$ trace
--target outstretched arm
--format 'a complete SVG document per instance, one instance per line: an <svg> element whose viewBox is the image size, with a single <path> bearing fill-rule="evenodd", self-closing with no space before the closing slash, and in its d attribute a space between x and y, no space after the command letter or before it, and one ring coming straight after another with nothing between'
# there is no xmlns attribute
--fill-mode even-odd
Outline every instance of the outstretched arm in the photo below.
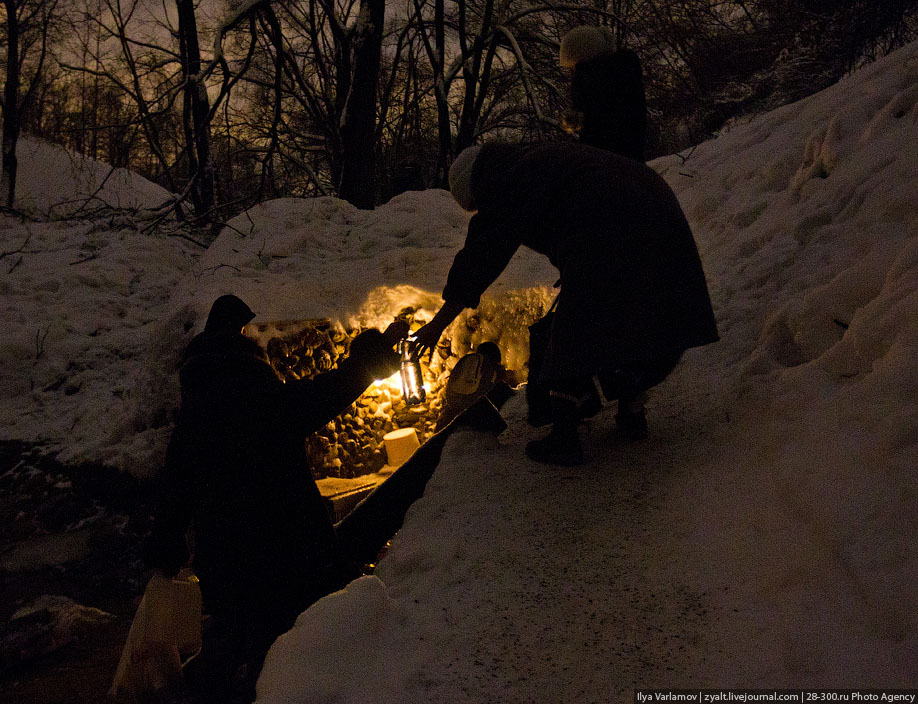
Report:
<svg viewBox="0 0 918 704"><path fill-rule="evenodd" d="M284 389L290 411L305 434L314 432L339 415L362 394L374 380L387 378L398 370L399 358L393 348L397 342L408 334L408 324L404 321L393 322L383 333L376 330L369 330L362 333L352 342L349 356L334 369L309 379L285 384Z"/></svg>
<svg viewBox="0 0 918 704"><path fill-rule="evenodd" d="M465 308L462 304L446 301L430 322L420 328L413 336L415 343L415 349L420 356L427 355L431 357L434 348L445 330Z"/></svg>
<svg viewBox="0 0 918 704"><path fill-rule="evenodd" d="M445 302L430 322L418 330L413 337L416 341L415 349L421 354L431 354L443 332L465 308L477 308L481 295L503 271L521 244L518 228L512 223L479 212L470 220L464 246L455 256L449 272L443 294Z"/></svg>

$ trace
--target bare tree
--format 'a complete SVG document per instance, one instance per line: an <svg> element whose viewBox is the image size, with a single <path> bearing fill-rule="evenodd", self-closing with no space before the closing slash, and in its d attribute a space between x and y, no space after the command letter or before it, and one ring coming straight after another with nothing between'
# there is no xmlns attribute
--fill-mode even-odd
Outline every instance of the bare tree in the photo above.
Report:
<svg viewBox="0 0 918 704"><path fill-rule="evenodd" d="M7 23L7 49L6 80L4 88L2 150L2 178L0 178L0 189L4 194L7 207L12 208L14 203L17 168L16 148L20 129L19 116L20 65L19 60L19 20L16 0L4 0Z"/></svg>
<svg viewBox="0 0 918 704"><path fill-rule="evenodd" d="M559 119L569 100L569 78L558 66L558 41L573 25L600 24L612 29L618 46L634 49L642 59L654 131L662 134L653 151L674 151L700 140L737 115L769 108L826 84L859 62L880 55L916 36L915 0L590 0L414 0L386 5L385 0L242 0L219 25L205 25L192 0L152 3L145 0L4 0L8 49L4 95L3 193L9 203L15 178L15 142L20 128L50 137L84 153L134 168L176 194L176 212L183 216L186 199L196 219L211 222L264 198L335 193L363 209L408 187L443 186L451 160L462 148L493 136L509 140L564 139ZM76 31L67 32L67 52L50 52L40 19L57 2L83 3ZM40 71L46 54L58 60Z"/></svg>
<svg viewBox="0 0 918 704"><path fill-rule="evenodd" d="M196 215L202 219L213 218L215 204L214 171L210 145L210 105L203 74L194 0L176 0L183 83L183 126L185 134L189 178L191 182L191 196Z"/></svg>
<svg viewBox="0 0 918 704"><path fill-rule="evenodd" d="M380 71L380 56L384 30L385 0L364 0L360 9L358 22L353 34L353 73L341 125L342 151L341 181L338 187L339 197L350 202L359 208L370 209L375 205L376 190L375 173L376 97Z"/></svg>
<svg viewBox="0 0 918 704"><path fill-rule="evenodd" d="M48 38L53 24L51 20L56 8L57 0L45 3L22 0L5 0L7 50L6 73L3 96L2 163L0 174L0 191L5 199L6 207L12 208L15 201L17 166L16 148L21 128L21 116L28 108L40 83L48 51ZM34 71L26 92L22 94L22 69L30 52L34 54Z"/></svg>

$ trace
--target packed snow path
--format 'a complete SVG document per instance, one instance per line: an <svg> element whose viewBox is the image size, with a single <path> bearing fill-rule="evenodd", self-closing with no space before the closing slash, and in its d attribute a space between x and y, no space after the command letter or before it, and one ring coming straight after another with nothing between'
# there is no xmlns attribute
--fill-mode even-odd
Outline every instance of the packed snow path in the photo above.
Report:
<svg viewBox="0 0 918 704"><path fill-rule="evenodd" d="M512 428L499 444L481 433L463 433L453 440L428 489L431 501L420 503L411 523L418 535L443 532L447 540L434 540L405 555L395 551L391 563L381 565L380 576L395 599L432 603L426 613L443 615L442 623L427 626L453 633L456 639L451 655L437 654L425 669L432 701L607 701L633 682L665 681L667 673L683 668L686 644L695 640L705 605L686 586L683 576L669 571L680 566L660 557L670 552L666 542L673 526L661 530L662 506L674 464L668 454L621 445L611 436L607 418L594 420L586 440L591 454L604 457L581 468L550 467L519 460L526 440L519 396L507 411ZM449 586L445 594L423 577L402 586L399 574L419 576L415 564L425 564L425 549L440 551L447 546L452 550L449 573L437 575L437 583ZM455 657L472 658L478 667L476 680L468 681ZM462 458L482 455L480 443L496 444L485 462L469 464ZM585 657L596 667L590 672L582 668ZM410 533L397 539L413 540Z"/></svg>
<svg viewBox="0 0 918 704"><path fill-rule="evenodd" d="M695 591L687 579L685 556L676 553L683 528L666 508L669 487L684 471L679 465L701 432L681 422L659 430L651 441L630 445L615 437L609 410L591 421L584 437L588 454L597 460L576 468L551 467L520 460L526 440L539 432L526 427L521 393L503 409L510 428L499 438L477 431L457 431L447 442L441 462L377 573L318 605L275 647L302 662L327 663L328 671L309 668L301 701L348 701L345 681L351 674L336 667L338 649L359 648L367 702L624 702L634 686L671 685L675 674L695 670L708 607L708 597ZM321 620L336 609L358 611L346 618L357 630L325 629ZM298 701L292 692L263 701ZM270 660L266 680L285 675L271 670Z"/></svg>
<svg viewBox="0 0 918 704"><path fill-rule="evenodd" d="M650 404L651 438L632 444L617 437L610 407L589 422L582 434L589 461L583 467L561 468L536 464L523 457L525 441L540 434L526 425L523 393L516 394L502 410L509 427L501 436L462 430L450 437L424 496L415 503L377 571L314 606L275 644L259 684L259 702L470 703L632 702L635 688L906 687L913 681L915 633L897 604L884 601L819 522L820 506L807 506L808 492L793 496L780 476L811 460L783 425L753 413L727 413L699 366L718 353L693 352L655 393Z"/></svg>

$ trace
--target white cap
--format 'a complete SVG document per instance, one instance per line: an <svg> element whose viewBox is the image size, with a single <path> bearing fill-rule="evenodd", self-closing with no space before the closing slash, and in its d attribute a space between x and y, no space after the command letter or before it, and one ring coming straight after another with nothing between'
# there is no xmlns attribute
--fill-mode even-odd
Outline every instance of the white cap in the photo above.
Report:
<svg viewBox="0 0 918 704"><path fill-rule="evenodd" d="M611 31L607 27L591 26L579 26L569 31L562 39L560 49L560 63L562 67L571 68L583 61L588 60L615 48L614 37Z"/></svg>
<svg viewBox="0 0 918 704"><path fill-rule="evenodd" d="M472 191L472 171L481 146L473 146L465 149L458 155L451 165L448 177L451 194L459 205L465 210L471 212L477 210Z"/></svg>

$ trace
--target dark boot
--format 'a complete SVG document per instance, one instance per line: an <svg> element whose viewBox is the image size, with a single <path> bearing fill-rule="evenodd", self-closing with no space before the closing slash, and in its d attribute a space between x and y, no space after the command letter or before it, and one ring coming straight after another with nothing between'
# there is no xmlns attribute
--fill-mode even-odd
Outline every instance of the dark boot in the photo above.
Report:
<svg viewBox="0 0 918 704"><path fill-rule="evenodd" d="M549 392L548 388L534 381L530 381L525 388L528 409L527 422L534 427L541 427L551 423L551 405Z"/></svg>
<svg viewBox="0 0 918 704"><path fill-rule="evenodd" d="M586 398L582 398L578 404L578 414L581 419L587 419L592 418L598 414L602 409L602 400L596 388L592 386L587 392Z"/></svg>
<svg viewBox="0 0 918 704"><path fill-rule="evenodd" d="M581 411L578 401L565 396L559 396L553 393L551 399L551 406L553 423L551 432L544 438L527 443L526 453L529 458L537 462L565 466L577 466L585 461L577 429Z"/></svg>
<svg viewBox="0 0 918 704"><path fill-rule="evenodd" d="M640 394L629 399L623 398L619 400L618 411L615 417L618 432L628 440L637 441L645 439L648 434L648 426L643 405L646 395Z"/></svg>

